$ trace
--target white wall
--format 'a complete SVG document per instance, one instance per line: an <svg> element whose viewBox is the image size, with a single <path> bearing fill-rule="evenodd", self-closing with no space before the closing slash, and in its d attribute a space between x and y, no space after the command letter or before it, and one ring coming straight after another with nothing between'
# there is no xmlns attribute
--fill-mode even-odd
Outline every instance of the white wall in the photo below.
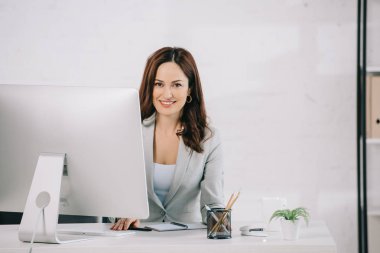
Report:
<svg viewBox="0 0 380 253"><path fill-rule="evenodd" d="M259 210L258 199L263 196L282 196L287 198L290 207L305 206L311 210L312 218L316 220L325 220L338 246L338 252L357 253L355 128L356 44L356 1L350 0L280 0L258 1L247 0L231 1L154 1L46 0L22 1L0 0L0 83L25 84L120 86L138 87L147 56L162 46L181 46L190 50L196 58L202 79L209 113L214 124L222 132L225 152L225 180L226 196L241 188L242 194L234 209L233 219L251 221L258 218Z"/></svg>

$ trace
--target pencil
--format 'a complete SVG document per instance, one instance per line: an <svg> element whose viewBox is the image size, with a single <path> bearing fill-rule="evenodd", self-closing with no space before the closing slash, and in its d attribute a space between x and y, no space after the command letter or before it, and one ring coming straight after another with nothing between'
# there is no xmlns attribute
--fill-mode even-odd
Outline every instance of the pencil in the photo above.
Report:
<svg viewBox="0 0 380 253"><path fill-rule="evenodd" d="M235 197L235 193L232 194L227 204L226 209L226 210L230 210L236 201L240 194L240 190ZM220 227L222 223L227 216L228 213L226 212L218 222L213 226L209 233L209 235L210 235L216 231L218 227Z"/></svg>

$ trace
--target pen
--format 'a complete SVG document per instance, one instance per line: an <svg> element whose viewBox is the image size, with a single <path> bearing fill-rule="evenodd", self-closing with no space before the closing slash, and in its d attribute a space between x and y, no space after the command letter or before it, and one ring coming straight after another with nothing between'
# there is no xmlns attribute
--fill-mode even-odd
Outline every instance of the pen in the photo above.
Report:
<svg viewBox="0 0 380 253"><path fill-rule="evenodd" d="M151 231L152 231L152 229L145 227L129 227L128 230L143 231L148 231L146 232Z"/></svg>
<svg viewBox="0 0 380 253"><path fill-rule="evenodd" d="M175 222L171 222L171 224L183 227L188 228L188 226L187 225Z"/></svg>

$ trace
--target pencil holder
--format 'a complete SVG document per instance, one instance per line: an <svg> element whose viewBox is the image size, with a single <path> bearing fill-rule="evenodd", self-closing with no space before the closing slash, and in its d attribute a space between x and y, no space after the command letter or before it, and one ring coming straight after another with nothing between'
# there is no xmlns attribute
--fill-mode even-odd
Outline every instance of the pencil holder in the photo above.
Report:
<svg viewBox="0 0 380 253"><path fill-rule="evenodd" d="M207 211L207 237L210 239L227 239L231 238L231 211L230 209L218 208L214 208L214 209Z"/></svg>

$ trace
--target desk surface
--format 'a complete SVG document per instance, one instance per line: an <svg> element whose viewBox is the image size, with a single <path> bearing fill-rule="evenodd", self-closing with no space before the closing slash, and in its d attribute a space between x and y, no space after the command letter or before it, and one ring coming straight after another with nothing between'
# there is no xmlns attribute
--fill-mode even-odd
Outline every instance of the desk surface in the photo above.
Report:
<svg viewBox="0 0 380 253"><path fill-rule="evenodd" d="M296 241L288 241L282 240L280 232L269 232L269 236L264 238L240 235L239 226L251 224L239 222L233 226L232 239L216 240L206 239L206 230L179 231L167 232L146 232L136 231L135 235L130 235L122 237L97 237L92 240L59 245L53 244L44 244L36 243L33 248L33 253L44 252L54 253L55 252L78 252L87 253L137 252L141 253L146 252L184 253L191 252L210 252L227 253L236 252L275 253L279 252L284 253L335 253L337 252L335 243L324 222L311 222L308 227L301 227L300 235L300 239ZM28 252L29 244L18 241L18 225L2 225L0 228L0 252L24 252ZM94 228L103 224L80 224L81 227ZM60 228L64 228L77 227L79 224L60 224Z"/></svg>

